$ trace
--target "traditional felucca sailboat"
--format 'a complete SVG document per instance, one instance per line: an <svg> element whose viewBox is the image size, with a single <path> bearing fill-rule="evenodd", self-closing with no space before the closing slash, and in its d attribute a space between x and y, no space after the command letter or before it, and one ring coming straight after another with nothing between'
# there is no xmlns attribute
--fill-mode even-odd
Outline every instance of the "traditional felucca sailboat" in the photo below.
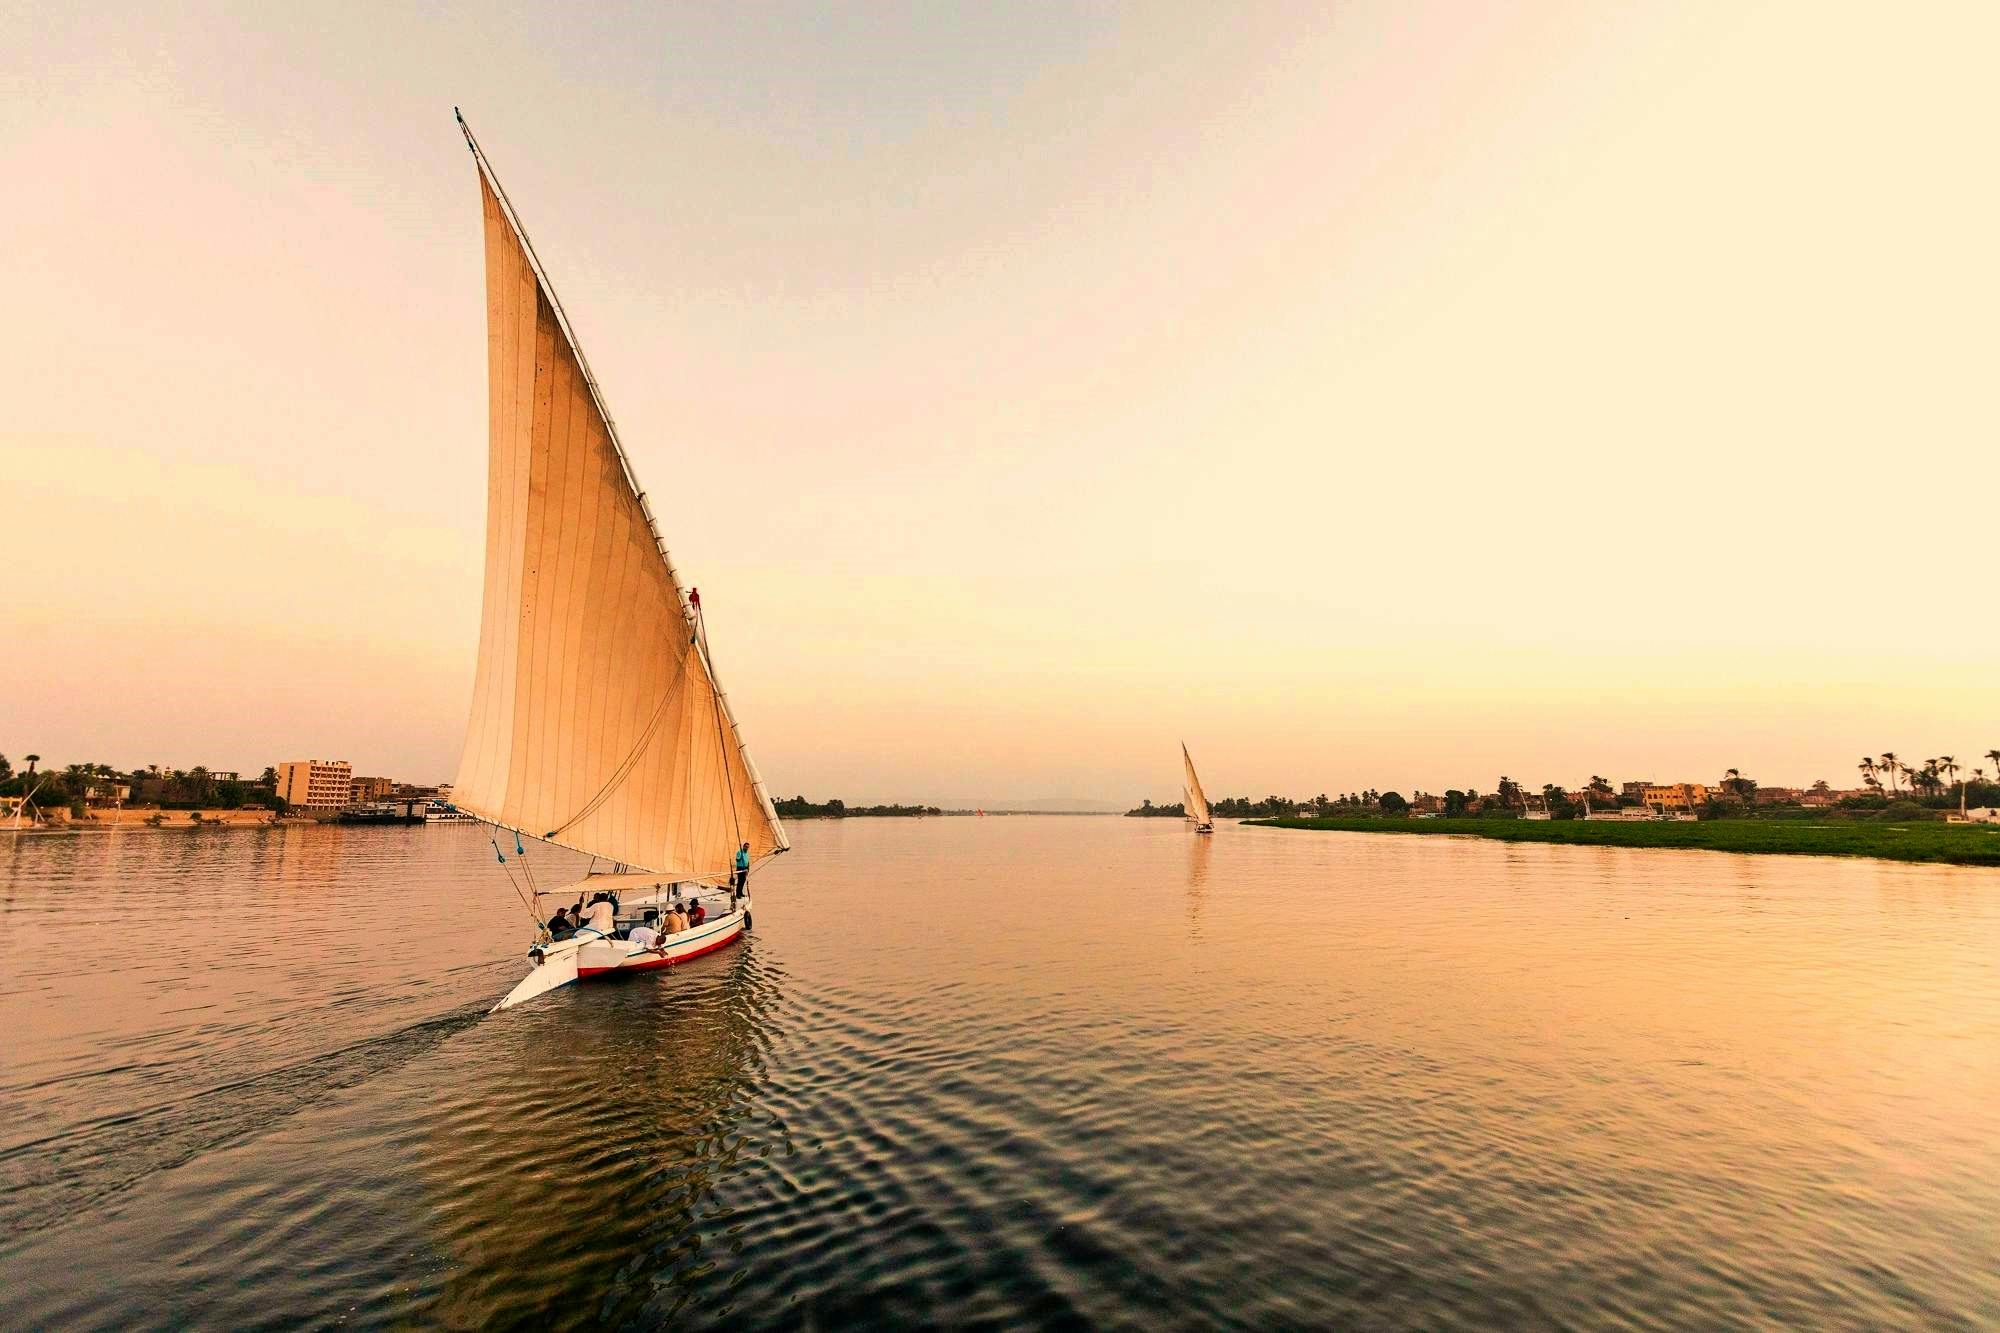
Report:
<svg viewBox="0 0 2000 1333"><path fill-rule="evenodd" d="M454 794L455 806L514 834L512 879L535 922L530 974L495 1007L509 1007L578 979L671 965L735 942L752 924L743 859L754 865L790 846L714 672L697 592L684 591L575 334L489 161L460 116L459 123L476 163L484 218L489 349L489 476L484 603L471 715ZM613 869L555 889L536 885L520 839L525 836L590 853ZM574 899L599 924L575 930L551 920ZM651 912L661 933L657 942L627 936ZM702 923L667 933L676 906ZM601 895L612 910L590 911Z"/></svg>
<svg viewBox="0 0 2000 1333"><path fill-rule="evenodd" d="M1213 822L1209 806L1184 742L1183 744L1184 774L1184 807L1185 817L1194 824L1196 833L1213 833Z"/></svg>

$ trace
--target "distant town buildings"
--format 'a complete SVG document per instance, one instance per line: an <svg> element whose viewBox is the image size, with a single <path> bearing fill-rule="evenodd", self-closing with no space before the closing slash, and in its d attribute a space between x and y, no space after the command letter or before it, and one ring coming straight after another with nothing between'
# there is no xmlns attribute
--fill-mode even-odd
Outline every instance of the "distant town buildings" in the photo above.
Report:
<svg viewBox="0 0 2000 1333"><path fill-rule="evenodd" d="M387 799L396 792L398 784L388 777L356 776L351 779L349 801L356 802L378 801Z"/></svg>
<svg viewBox="0 0 2000 1333"><path fill-rule="evenodd" d="M277 765L278 777L277 795L293 807L303 810L337 810L351 802L353 781L351 765L346 761L311 760L285 761Z"/></svg>
<svg viewBox="0 0 2000 1333"><path fill-rule="evenodd" d="M1709 789L1702 783L1677 783L1669 785L1648 785L1643 788L1642 800L1645 805L1664 811L1683 811L1692 810L1706 803L1709 798Z"/></svg>

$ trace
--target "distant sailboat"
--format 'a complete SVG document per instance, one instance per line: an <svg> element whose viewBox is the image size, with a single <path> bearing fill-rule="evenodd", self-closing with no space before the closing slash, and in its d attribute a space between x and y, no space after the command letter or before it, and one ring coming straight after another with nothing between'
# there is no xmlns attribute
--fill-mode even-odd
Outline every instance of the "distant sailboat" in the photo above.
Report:
<svg viewBox="0 0 2000 1333"><path fill-rule="evenodd" d="M714 673L698 593L683 590L577 339L488 160L460 116L478 171L484 218L489 350L489 479L483 615L471 714L452 804L513 834L509 874L536 924L530 974L495 1007L506 1008L578 979L665 966L724 947L752 925L746 875L734 875L739 848L754 865L790 846ZM535 884L521 836L591 853L616 868L555 889ZM649 908L661 918L700 902L705 920L647 946L624 937ZM549 930L554 909L603 894L612 902L611 929ZM708 497L674 496L664 506L712 502Z"/></svg>
<svg viewBox="0 0 2000 1333"><path fill-rule="evenodd" d="M1197 833L1213 833L1213 822L1209 806L1184 742L1183 744L1184 774L1184 810L1186 818L1193 823Z"/></svg>

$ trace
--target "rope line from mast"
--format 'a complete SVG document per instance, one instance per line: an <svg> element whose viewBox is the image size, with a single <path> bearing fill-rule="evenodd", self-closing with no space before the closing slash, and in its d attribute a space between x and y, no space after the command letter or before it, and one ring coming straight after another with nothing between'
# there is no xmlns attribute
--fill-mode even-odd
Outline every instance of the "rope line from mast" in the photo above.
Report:
<svg viewBox="0 0 2000 1333"><path fill-rule="evenodd" d="M595 813L626 779L631 775L656 733L675 692L674 687L670 685L663 695L647 725L633 748L605 783L579 811L561 824L541 836L546 840L552 840L575 824Z"/></svg>
<svg viewBox="0 0 2000 1333"><path fill-rule="evenodd" d="M700 604L697 600L695 606L697 644L708 679L718 734L718 746L722 767L722 777L729 802L734 842L741 843L741 821L734 795L734 784L728 761L728 743L729 729L724 724L720 701L720 691L717 685L705 625L705 617Z"/></svg>
<svg viewBox="0 0 2000 1333"><path fill-rule="evenodd" d="M543 923L537 915L531 899L522 890L513 873L507 866L506 858L497 845L497 840L490 840L502 869L517 897L521 900L524 907L538 931L542 929Z"/></svg>

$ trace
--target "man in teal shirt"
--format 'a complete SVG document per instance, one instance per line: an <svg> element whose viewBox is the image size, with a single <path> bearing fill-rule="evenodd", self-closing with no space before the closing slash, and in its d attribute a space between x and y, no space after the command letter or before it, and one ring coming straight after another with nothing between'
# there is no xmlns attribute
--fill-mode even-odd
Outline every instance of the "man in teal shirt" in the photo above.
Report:
<svg viewBox="0 0 2000 1333"><path fill-rule="evenodd" d="M736 893L740 895L747 890L747 879L750 867L749 843L745 841L734 855L735 879L734 888Z"/></svg>

